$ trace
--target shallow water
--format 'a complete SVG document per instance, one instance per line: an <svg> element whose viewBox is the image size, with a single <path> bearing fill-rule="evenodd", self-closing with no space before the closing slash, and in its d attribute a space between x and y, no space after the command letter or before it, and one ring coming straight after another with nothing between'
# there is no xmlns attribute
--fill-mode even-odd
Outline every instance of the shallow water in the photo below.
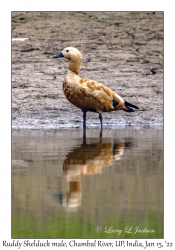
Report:
<svg viewBox="0 0 175 250"><path fill-rule="evenodd" d="M37 130L13 130L12 135L12 238L163 238L163 132L162 127L154 128L140 128L127 127L112 129L104 129L102 138L99 138L99 129L87 129L86 139L83 138L81 129Z"/></svg>

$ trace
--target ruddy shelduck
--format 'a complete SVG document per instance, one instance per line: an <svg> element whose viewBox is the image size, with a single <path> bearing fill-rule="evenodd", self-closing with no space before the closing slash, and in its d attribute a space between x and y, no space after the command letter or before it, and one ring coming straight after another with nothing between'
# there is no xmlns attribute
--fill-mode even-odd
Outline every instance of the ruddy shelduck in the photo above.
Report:
<svg viewBox="0 0 175 250"><path fill-rule="evenodd" d="M102 129L102 113L107 112L121 110L128 112L134 112L134 109L138 109L138 107L124 100L121 96L114 92L106 86L96 81L83 78L79 77L80 69L82 60L82 56L79 50L73 47L68 47L64 49L63 48L62 52L52 57L55 58L62 58L62 57L66 58L70 61L69 70L63 81L63 90L65 95L69 102L70 102L74 105L82 110L83 114L83 127L86 128L86 112L91 111L89 112L94 112L98 113L101 125L101 131Z"/></svg>
<svg viewBox="0 0 175 250"><path fill-rule="evenodd" d="M88 142L87 144L85 140L81 145L76 147L67 154L63 166L63 172L69 185L69 191L63 195L62 199L62 205L68 208L77 208L81 205L81 201L83 193L81 186L81 176L95 174L99 174L103 172L106 168L112 166L113 162L119 160L124 153L125 147L128 148L127 143L122 139L115 141L112 140L103 142L100 139L99 143L92 140L92 142ZM56 199L59 196L55 195Z"/></svg>

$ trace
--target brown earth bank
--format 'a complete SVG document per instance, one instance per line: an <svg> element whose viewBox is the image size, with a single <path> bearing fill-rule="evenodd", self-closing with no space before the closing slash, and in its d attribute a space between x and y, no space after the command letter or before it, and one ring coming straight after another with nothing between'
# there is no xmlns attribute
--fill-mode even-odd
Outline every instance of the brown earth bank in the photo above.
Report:
<svg viewBox="0 0 175 250"><path fill-rule="evenodd" d="M13 128L28 127L32 128L51 127L78 127L82 126L82 112L71 104L64 95L62 88L63 79L68 70L69 63L65 58L59 59L53 59L52 56L59 53L64 48L70 46L76 47L82 52L83 58L80 76L98 81L106 85L119 94L127 101L140 107L135 113L127 113L122 111L107 113L103 113L103 118L104 126L131 125L163 125L163 12L12 12L12 122ZM99 126L98 114L87 113L87 126ZM29 38L22 41L16 38Z"/></svg>

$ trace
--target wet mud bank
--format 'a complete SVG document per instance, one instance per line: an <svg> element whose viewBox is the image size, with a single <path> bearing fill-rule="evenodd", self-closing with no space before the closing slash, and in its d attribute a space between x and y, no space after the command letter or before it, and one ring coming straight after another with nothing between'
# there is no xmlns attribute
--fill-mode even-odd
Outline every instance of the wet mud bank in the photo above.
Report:
<svg viewBox="0 0 175 250"><path fill-rule="evenodd" d="M156 126L163 125L163 12L12 12L12 38L14 38L12 45L12 128L19 128L78 127L82 127L82 112L67 101L62 89L62 85L64 76L68 70L68 66L69 62L65 59L53 59L52 56L60 52L64 47L71 46L76 47L82 52L83 58L80 76L98 81L106 85L116 92L129 102L138 106L140 108L134 113L119 112L103 113L103 119L104 127L112 126L111 127L127 125L141 126L143 125ZM87 126L99 126L99 122L98 115L93 113L87 113ZM18 38L29 38L21 40Z"/></svg>

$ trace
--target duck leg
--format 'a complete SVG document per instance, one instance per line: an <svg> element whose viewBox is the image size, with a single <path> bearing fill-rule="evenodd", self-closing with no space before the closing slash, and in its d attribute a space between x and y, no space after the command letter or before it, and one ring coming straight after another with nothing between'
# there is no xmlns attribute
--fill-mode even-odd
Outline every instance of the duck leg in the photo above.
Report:
<svg viewBox="0 0 175 250"><path fill-rule="evenodd" d="M101 126L101 130L103 128L102 119L102 115L103 114L99 113L99 118Z"/></svg>
<svg viewBox="0 0 175 250"><path fill-rule="evenodd" d="M83 127L83 144L86 144L86 129L87 128Z"/></svg>
<svg viewBox="0 0 175 250"><path fill-rule="evenodd" d="M83 143L87 144L86 143L86 111L83 111Z"/></svg>
<svg viewBox="0 0 175 250"><path fill-rule="evenodd" d="M99 118L101 126L100 133L100 137L102 137L102 131L103 127L102 120L102 114L100 112L99 117Z"/></svg>
<svg viewBox="0 0 175 250"><path fill-rule="evenodd" d="M86 128L86 111L83 111L83 128Z"/></svg>

